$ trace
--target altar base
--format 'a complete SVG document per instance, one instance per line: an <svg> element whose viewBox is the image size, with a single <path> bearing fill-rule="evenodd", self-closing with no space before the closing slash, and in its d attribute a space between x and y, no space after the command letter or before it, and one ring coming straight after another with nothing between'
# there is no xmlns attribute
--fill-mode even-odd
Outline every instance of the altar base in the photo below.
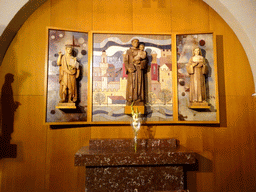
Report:
<svg viewBox="0 0 256 192"><path fill-rule="evenodd" d="M75 166L86 166L86 172L85 191L90 192L99 191L103 192L116 191L138 192L143 191L151 192L160 191L182 191L186 187L185 179L184 165L194 164L196 162L195 153L187 150L183 147L177 145L176 139L138 139L138 147L135 153L133 143L133 139L94 139L90 141L89 146L83 147L75 154Z"/></svg>

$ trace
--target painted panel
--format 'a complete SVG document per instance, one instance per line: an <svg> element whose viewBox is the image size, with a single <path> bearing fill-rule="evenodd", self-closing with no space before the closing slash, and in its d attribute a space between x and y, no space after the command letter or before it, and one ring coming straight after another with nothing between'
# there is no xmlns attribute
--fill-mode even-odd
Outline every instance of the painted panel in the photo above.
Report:
<svg viewBox="0 0 256 192"><path fill-rule="evenodd" d="M143 35L121 34L102 34L98 33L93 35L93 47L92 86L93 98L92 121L110 122L113 121L130 121L131 116L124 114L124 109L126 105L126 94L127 76L124 67L124 57L127 51L131 46L132 39L139 39L139 42L144 43L148 59L148 68L145 75L146 109L147 113L145 116L146 121L172 121L173 112L172 105L172 63L171 40L171 35Z"/></svg>
<svg viewBox="0 0 256 192"><path fill-rule="evenodd" d="M52 29L48 29L48 60L47 65L48 69L47 74L47 86L46 117L46 122L82 122L87 121L87 100L88 64L88 37L87 33L78 32ZM66 52L65 48L67 45L71 45L73 50L73 55L78 63L78 68L80 72L79 77L76 78L77 96L77 101L74 101L77 108L73 109L59 109L57 106L61 103L60 90L60 67L57 63L60 51L63 55ZM69 89L65 90L69 92Z"/></svg>
<svg viewBox="0 0 256 192"><path fill-rule="evenodd" d="M177 62L178 72L177 76L178 80L179 119L179 121L217 121L217 109L216 80L215 76L216 70L214 62L214 53L213 34L189 34L185 35L177 35ZM193 80L197 72L195 68L196 66L193 69L192 73L188 67L193 55L193 51L195 48L199 48L205 61L205 68L208 69L208 72L201 72L205 69L199 69L198 77L201 78L199 81ZM192 100L199 105L201 105L200 107L196 108L192 105L190 100ZM193 93L199 99L192 97ZM205 95L207 97L204 99Z"/></svg>

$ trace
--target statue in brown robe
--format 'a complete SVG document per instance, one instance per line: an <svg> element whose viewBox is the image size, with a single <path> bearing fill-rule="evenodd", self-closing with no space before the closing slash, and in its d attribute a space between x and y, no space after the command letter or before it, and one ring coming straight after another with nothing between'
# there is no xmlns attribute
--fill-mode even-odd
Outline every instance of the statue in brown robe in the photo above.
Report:
<svg viewBox="0 0 256 192"><path fill-rule="evenodd" d="M208 105L206 101L206 92L205 77L208 73L208 68L206 64L205 59L202 55L201 49L199 47L195 47L197 48L193 49L193 55L190 59L186 67L188 73L190 77L190 94L189 96L190 104L206 103L204 104Z"/></svg>
<svg viewBox="0 0 256 192"><path fill-rule="evenodd" d="M80 71L79 68L79 64L76 59L72 54L73 50L72 46L68 45L66 45L65 53L64 55L60 52L59 51L59 56L57 61L57 65L61 67L60 68L59 73L60 71L59 78L60 88L59 92L60 98L61 98L60 103L66 103L64 102L73 103L77 101L77 84L76 80L79 76Z"/></svg>
<svg viewBox="0 0 256 192"><path fill-rule="evenodd" d="M133 103L138 106L143 106L145 103L145 83L144 72L147 68L147 62L148 64L146 53L144 50L140 50L139 47L139 40L137 39L133 39L132 42L132 47L128 50L127 50L124 61L126 74L128 75L127 81L126 96L126 101L127 101L126 105L130 105ZM144 49L144 44L141 44L141 49Z"/></svg>

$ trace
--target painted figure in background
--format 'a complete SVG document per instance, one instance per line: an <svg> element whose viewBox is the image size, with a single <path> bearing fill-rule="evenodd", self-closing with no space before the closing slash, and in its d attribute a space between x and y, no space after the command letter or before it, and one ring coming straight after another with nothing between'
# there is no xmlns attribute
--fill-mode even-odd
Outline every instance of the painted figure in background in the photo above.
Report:
<svg viewBox="0 0 256 192"><path fill-rule="evenodd" d="M76 80L79 76L80 72L79 68L79 64L76 59L73 55L73 49L72 45L66 45L65 52L64 56L61 52L58 53L59 55L57 62L57 65L60 66L59 73L60 71L59 78L60 88L59 92L60 98L61 98L60 103L67 103L65 102L71 103L75 103L77 100L77 82Z"/></svg>
<svg viewBox="0 0 256 192"><path fill-rule="evenodd" d="M144 106L145 102L145 82L144 73L147 68L147 63L148 63L146 51L145 53L144 48L144 44L140 44L138 39L133 39L132 42L132 47L128 50L127 51L125 57L125 61L124 59L126 74L128 75L127 82L126 97L127 103L125 103L129 106L134 102L135 107L136 106Z"/></svg>
<svg viewBox="0 0 256 192"><path fill-rule="evenodd" d="M206 92L205 77L208 73L208 68L206 64L205 59L202 55L201 49L198 47L197 47L193 49L193 55L190 59L189 62L186 67L188 73L190 77L190 94L189 98L190 102L190 105L196 105L198 104L205 105L203 104L208 105L206 101Z"/></svg>

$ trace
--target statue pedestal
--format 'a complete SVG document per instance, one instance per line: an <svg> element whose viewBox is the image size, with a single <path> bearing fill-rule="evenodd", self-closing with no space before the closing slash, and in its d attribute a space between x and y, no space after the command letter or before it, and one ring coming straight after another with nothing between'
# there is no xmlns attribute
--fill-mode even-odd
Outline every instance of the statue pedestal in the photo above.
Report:
<svg viewBox="0 0 256 192"><path fill-rule="evenodd" d="M207 102L197 103L199 102L194 102L189 104L189 108L194 109L210 109L211 107Z"/></svg>
<svg viewBox="0 0 256 192"><path fill-rule="evenodd" d="M56 108L61 109L76 109L76 104L74 103L58 103L58 106L57 104Z"/></svg>
<svg viewBox="0 0 256 192"><path fill-rule="evenodd" d="M184 165L193 164L196 162L195 153L187 150L181 146L177 146L177 142L176 139L138 139L138 145L137 150L135 153L133 139L109 139L99 140L90 140L89 146L83 147L75 154L75 166L86 166L86 172L85 191L89 192L94 191L108 192L109 191L153 191L183 190L186 186L184 176L185 178L185 173L183 169Z"/></svg>
<svg viewBox="0 0 256 192"><path fill-rule="evenodd" d="M145 114L145 106L133 106L134 111L136 112L138 108L138 112L141 114ZM125 106L125 112L123 113L127 114L131 114L131 106Z"/></svg>

